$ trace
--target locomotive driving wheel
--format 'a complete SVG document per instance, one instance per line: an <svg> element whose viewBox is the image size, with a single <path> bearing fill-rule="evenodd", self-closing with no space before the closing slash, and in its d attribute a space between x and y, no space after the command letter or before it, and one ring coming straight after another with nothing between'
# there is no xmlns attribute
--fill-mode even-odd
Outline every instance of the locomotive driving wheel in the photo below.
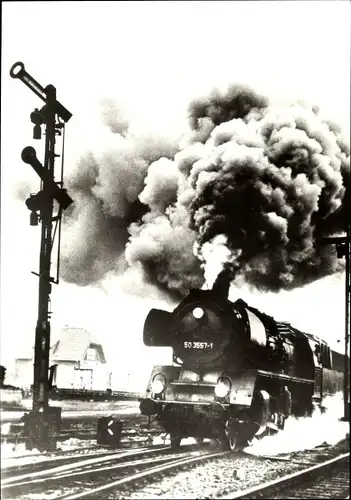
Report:
<svg viewBox="0 0 351 500"><path fill-rule="evenodd" d="M226 443L227 447L232 451L235 451L237 447L238 434L238 430L236 421L231 416L227 421L225 425L225 429Z"/></svg>
<svg viewBox="0 0 351 500"><path fill-rule="evenodd" d="M270 414L269 418L268 429L268 434L273 434L279 431L279 430L283 430L285 426L285 422L286 418L285 417L282 413L278 412L275 412Z"/></svg>
<svg viewBox="0 0 351 500"><path fill-rule="evenodd" d="M276 433L279 429L278 425L279 421L279 416L277 412L271 412L269 416L267 427L266 431L268 435L272 435Z"/></svg>

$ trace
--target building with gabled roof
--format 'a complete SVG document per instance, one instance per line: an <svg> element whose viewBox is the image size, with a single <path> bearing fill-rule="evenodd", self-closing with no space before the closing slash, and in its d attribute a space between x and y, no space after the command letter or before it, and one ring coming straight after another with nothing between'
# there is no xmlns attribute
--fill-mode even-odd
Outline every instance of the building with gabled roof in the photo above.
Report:
<svg viewBox="0 0 351 500"><path fill-rule="evenodd" d="M102 345L86 330L82 328L75 328L65 327L60 333L59 339L50 349L50 381L53 387L60 389L71 389L82 390L105 391L111 388L111 374L107 363ZM24 388L29 388L33 382L33 372L34 350L31 357L26 357L16 359L16 378L18 385Z"/></svg>
<svg viewBox="0 0 351 500"><path fill-rule="evenodd" d="M56 361L81 361L86 359L87 355L91 357L91 352L87 353L89 349L95 349L97 354L97 359L102 363L106 363L104 352L101 343L96 340L88 331L82 328L73 328L65 327L62 331L59 339L51 348L50 360L53 362Z"/></svg>

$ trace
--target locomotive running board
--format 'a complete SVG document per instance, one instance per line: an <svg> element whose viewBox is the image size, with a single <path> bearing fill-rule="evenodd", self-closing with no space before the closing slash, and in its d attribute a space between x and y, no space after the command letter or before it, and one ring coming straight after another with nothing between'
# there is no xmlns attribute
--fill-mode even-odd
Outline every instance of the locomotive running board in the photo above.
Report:
<svg viewBox="0 0 351 500"><path fill-rule="evenodd" d="M177 381L179 380L170 382L170 385L175 386L187 386L206 387L213 387L213 389L216 385L216 383L200 381Z"/></svg>
<svg viewBox="0 0 351 500"><path fill-rule="evenodd" d="M229 403L224 403L217 401L211 401L205 402L201 401L177 400L152 400L156 402L169 405L177 404L181 404L185 406L205 406L214 407L218 408L219 406L222 408L226 408L230 406Z"/></svg>
<svg viewBox="0 0 351 500"><path fill-rule="evenodd" d="M307 384L314 384L314 380L300 377L297 377L289 375L278 373L271 372L263 370L258 370L257 373L258 376L286 381L288 381Z"/></svg>

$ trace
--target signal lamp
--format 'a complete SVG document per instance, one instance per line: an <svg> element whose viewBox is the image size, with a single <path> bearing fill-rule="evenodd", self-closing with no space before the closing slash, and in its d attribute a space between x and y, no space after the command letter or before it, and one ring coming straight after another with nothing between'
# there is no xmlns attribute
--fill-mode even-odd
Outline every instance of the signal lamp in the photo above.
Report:
<svg viewBox="0 0 351 500"><path fill-rule="evenodd" d="M39 140L40 140L42 136L41 131L41 126L44 122L44 119L42 115L36 107L35 110L31 113L30 117L31 121L34 125L33 132L33 138Z"/></svg>
<svg viewBox="0 0 351 500"><path fill-rule="evenodd" d="M42 136L41 131L41 126L39 125L34 125L33 130L33 139L38 140L40 140Z"/></svg>
<svg viewBox="0 0 351 500"><path fill-rule="evenodd" d="M33 211L33 212L30 213L30 225L33 226L38 226L39 221L39 217L37 213Z"/></svg>
<svg viewBox="0 0 351 500"><path fill-rule="evenodd" d="M31 194L29 198L25 201L25 203L27 207L31 212L35 212L40 210L43 204L43 193L44 192L40 191L36 194Z"/></svg>
<svg viewBox="0 0 351 500"><path fill-rule="evenodd" d="M25 203L27 207L31 212L30 217L30 225L32 226L36 226L38 225L39 217L37 213L42 207L45 200L44 201L43 191L40 191L36 194L31 194L29 198L25 201Z"/></svg>

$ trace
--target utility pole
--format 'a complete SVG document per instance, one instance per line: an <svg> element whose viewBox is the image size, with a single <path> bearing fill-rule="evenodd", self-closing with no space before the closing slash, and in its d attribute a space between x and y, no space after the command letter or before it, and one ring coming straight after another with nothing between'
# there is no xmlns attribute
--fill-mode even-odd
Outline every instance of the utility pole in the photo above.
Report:
<svg viewBox="0 0 351 500"><path fill-rule="evenodd" d="M344 370L344 420L349 421L350 419L349 383L350 379L349 364L350 359L349 354L350 330L350 318L351 296L351 219L351 212L350 217L347 223L347 227L345 251L346 266L345 270L346 274L345 283L345 347Z"/></svg>
<svg viewBox="0 0 351 500"><path fill-rule="evenodd" d="M351 195L351 187L347 186L343 203L336 213L330 215L327 219L331 223L338 218L343 221L342 225L345 229L346 236L326 237L322 239L321 243L331 244L335 244L338 258L345 257L346 264L345 267L345 326L344 349L344 372L343 391L344 413L343 420L350 421L349 409L350 402L349 399L349 388L350 372L349 363L350 359L349 354L350 330L351 296Z"/></svg>
<svg viewBox="0 0 351 500"><path fill-rule="evenodd" d="M344 377L344 419L348 421L350 420L350 393L349 395L350 388L349 384L350 380L349 363L350 359L349 354L350 330L350 319L351 297L351 222L349 218L347 229L347 238L346 263L346 288L345 293L346 297L346 301L345 308L346 306L345 319L345 342ZM350 216L351 219L351 213Z"/></svg>
<svg viewBox="0 0 351 500"><path fill-rule="evenodd" d="M58 237L60 241L62 213L73 201L63 187L63 162L61 172L61 180L59 184L55 182L54 177L55 158L59 156L55 154L56 135L60 135L65 123L72 117L71 113L56 100L56 88L52 85L48 85L44 88L30 75L26 71L22 62L16 62L10 70L10 76L19 79L29 87L33 92L46 103L40 110L36 109L32 112L30 118L34 124L33 139L41 140L41 126L45 124L45 150L44 165L38 160L34 147L26 147L22 152L22 160L31 165L42 181L42 188L36 195L32 195L25 201L30 213L30 225L37 226L41 221L41 244L40 248L38 316L35 335L33 400L33 409L26 417L25 427L28 439L27 448L32 449L47 450L56 448L56 435L60 428L61 414L61 408L49 406L49 366L50 344L50 296L52 283L58 284L58 268L56 280L51 277L51 259L53 244L52 234L53 222L59 226ZM54 204L54 198L59 206L57 215L53 216ZM58 250L58 266L59 264L59 248Z"/></svg>

